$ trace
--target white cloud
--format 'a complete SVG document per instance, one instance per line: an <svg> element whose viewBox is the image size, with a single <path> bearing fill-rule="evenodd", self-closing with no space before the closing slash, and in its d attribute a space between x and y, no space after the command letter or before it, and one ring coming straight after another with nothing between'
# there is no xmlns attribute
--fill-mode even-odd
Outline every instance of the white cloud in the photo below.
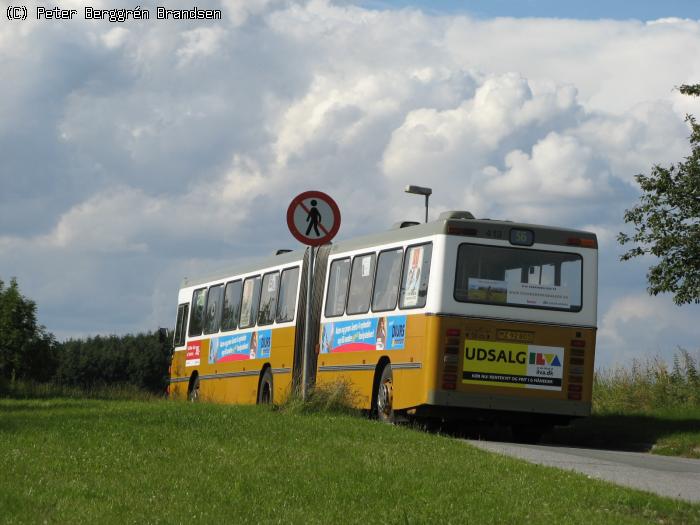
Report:
<svg viewBox="0 0 700 525"><path fill-rule="evenodd" d="M463 95L457 107L441 110L430 107L418 109L408 113L402 126L395 131L384 161L387 173L407 170L401 164L412 165L411 160L401 160L402 148L420 156L422 150L431 155L454 153L464 156L488 153L500 146L504 138L513 135L520 130L548 124L552 119L571 118L577 110L575 91L568 86L539 86L536 92L526 80L515 73L484 78L471 74L470 83L479 85L473 96Z"/></svg>
<svg viewBox="0 0 700 525"><path fill-rule="evenodd" d="M643 356L657 356L670 362L680 346L691 352L700 351L700 345L697 339L697 321L700 310L697 306L686 306L680 307L674 304L668 296L653 297L643 293L635 293L615 299L602 317L598 333L598 344L597 363L603 367L615 365L628 365L633 358Z"/></svg>
<svg viewBox="0 0 700 525"><path fill-rule="evenodd" d="M400 99L405 97L400 92L400 79L393 75L368 75L353 79L328 78L320 75L315 77L305 97L289 106L276 126L277 138L275 147L278 164L286 164L290 157L302 157L309 154L308 150L312 150L312 154L317 154L319 148L328 147L334 148L352 145L353 141L370 127L373 122L399 110Z"/></svg>
<svg viewBox="0 0 700 525"><path fill-rule="evenodd" d="M696 81L700 74L700 63L689 58L700 53L700 25L698 21L682 20L667 20L662 24L633 21L593 21L522 19L501 18L482 22L465 17L457 17L449 23L445 39L446 49L456 63L465 68L476 68L499 73L518 71L529 79L535 80L555 78L561 82L570 83L578 88L587 107L617 114L625 113L630 106L652 99L668 99L673 85Z"/></svg>
<svg viewBox="0 0 700 525"><path fill-rule="evenodd" d="M595 173L590 173L591 167L592 151L573 137L560 135L556 132L552 132L533 146L531 155L519 150L508 153L505 158L506 171L502 173L490 166L484 169L488 175L485 188L489 194L511 201L532 203L558 201L569 198L589 197L597 193L605 193L607 189L604 177Z"/></svg>
<svg viewBox="0 0 700 525"><path fill-rule="evenodd" d="M187 194L170 196L152 196L139 189L125 186L110 187L75 206L61 216L52 232L35 238L35 242L76 253L125 253L150 251L150 242L186 243L188 239L197 238L211 242L231 242L235 240L235 232L248 217L250 212L249 203L257 197L274 188L273 181L265 179L254 161L235 156L230 167L221 178L210 183L199 185ZM213 225L226 225L221 229L211 229Z"/></svg>
<svg viewBox="0 0 700 525"><path fill-rule="evenodd" d="M577 129L572 131L581 140L589 144L608 163L612 175L629 184L633 184L633 175L648 171L653 164L668 164L679 161L690 152L686 137L689 133L689 129L681 120L669 101L650 101L632 106L624 115L618 116L607 114L594 114Z"/></svg>
<svg viewBox="0 0 700 525"><path fill-rule="evenodd" d="M221 50L222 41L226 35L225 30L219 27L208 28L204 27L200 27L183 33L182 37L185 43L176 53L179 58L179 65L184 66L192 61L213 55Z"/></svg>
<svg viewBox="0 0 700 525"><path fill-rule="evenodd" d="M131 34L129 30L122 27L116 27L100 35L100 39L105 46L110 49L114 49L122 46L130 35Z"/></svg>

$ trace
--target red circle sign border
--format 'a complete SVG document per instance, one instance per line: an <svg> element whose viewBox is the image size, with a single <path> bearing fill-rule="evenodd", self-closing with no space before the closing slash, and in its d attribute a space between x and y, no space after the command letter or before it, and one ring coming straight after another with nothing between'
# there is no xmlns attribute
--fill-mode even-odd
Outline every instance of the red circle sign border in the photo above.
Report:
<svg viewBox="0 0 700 525"><path fill-rule="evenodd" d="M337 204L330 196L323 192L312 190L303 192L295 197L290 204L287 211L287 222L289 230L295 238L305 245L318 246L325 244L334 238L340 228L341 216L339 208ZM334 224L330 231L324 236L317 239L312 239L302 234L296 227L294 223L294 212L296 208L300 203L309 198L317 198L327 203L333 212L334 218Z"/></svg>

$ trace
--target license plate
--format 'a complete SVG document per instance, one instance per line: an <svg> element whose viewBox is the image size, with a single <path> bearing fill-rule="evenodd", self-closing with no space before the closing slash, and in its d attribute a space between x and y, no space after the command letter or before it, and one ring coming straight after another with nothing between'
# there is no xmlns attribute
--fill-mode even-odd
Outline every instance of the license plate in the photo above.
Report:
<svg viewBox="0 0 700 525"><path fill-rule="evenodd" d="M507 330L497 330L497 339L504 341L520 342L524 342L529 343L534 341L534 333L532 332L519 331Z"/></svg>

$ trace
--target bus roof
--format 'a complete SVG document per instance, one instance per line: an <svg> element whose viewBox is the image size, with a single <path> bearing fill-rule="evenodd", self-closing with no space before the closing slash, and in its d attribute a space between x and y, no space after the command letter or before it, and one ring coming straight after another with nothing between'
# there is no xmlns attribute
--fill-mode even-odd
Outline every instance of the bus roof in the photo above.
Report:
<svg viewBox="0 0 700 525"><path fill-rule="evenodd" d="M595 233L579 230L498 220L457 218L464 216L465 212L444 212L437 220L340 241L332 245L331 253L343 252L368 247L405 241L437 235L455 235L478 239L487 239L508 240L512 229L531 231L534 235L535 243L542 244L569 246L584 246L597 249L597 238ZM304 256L304 248L274 256L256 259L234 267L223 269L201 278L183 280L182 288L200 285L232 276L249 273L265 268L300 262Z"/></svg>

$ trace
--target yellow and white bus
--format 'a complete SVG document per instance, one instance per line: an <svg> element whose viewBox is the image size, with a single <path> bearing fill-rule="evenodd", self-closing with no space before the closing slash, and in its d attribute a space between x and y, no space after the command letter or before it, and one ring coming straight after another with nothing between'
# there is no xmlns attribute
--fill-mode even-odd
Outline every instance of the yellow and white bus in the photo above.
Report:
<svg viewBox="0 0 700 525"><path fill-rule="evenodd" d="M316 384L349 383L353 389L357 406L391 422L398 414L427 419L485 418L507 420L517 437L533 440L549 426L590 414L597 314L597 239L594 233L559 228L474 218L467 212L447 212L427 224L408 223L386 232L319 247L315 266L310 326L316 349L310 365ZM278 255L254 265L196 281L186 280L180 291L170 390L178 396L239 403L279 402L300 382L308 255L301 251Z"/></svg>

